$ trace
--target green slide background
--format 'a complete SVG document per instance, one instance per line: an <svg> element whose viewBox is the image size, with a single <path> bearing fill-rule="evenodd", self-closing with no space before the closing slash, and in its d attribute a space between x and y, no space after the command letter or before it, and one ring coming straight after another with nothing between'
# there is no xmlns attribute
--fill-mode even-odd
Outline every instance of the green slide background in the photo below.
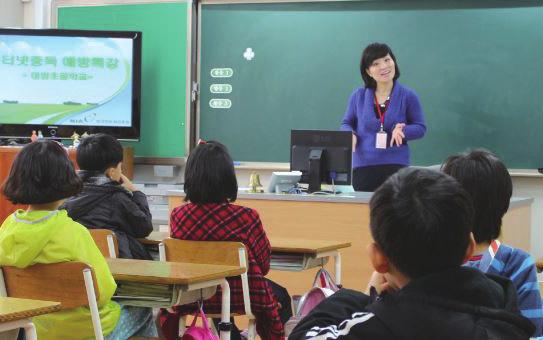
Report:
<svg viewBox="0 0 543 340"><path fill-rule="evenodd" d="M396 55L401 72L400 82L418 92L425 111L428 131L424 139L412 142L412 164L425 165L439 163L448 155L472 147L486 147L501 156L510 168L533 168L543 166L543 102L541 98L543 71L543 4L539 1L359 1L277 4L250 4L204 5L202 10L201 119L200 133L203 138L220 140L229 147L236 161L289 161L290 129L338 129L349 97L354 89L362 84L358 68L361 51L368 43L379 41L389 43ZM234 71L232 78L211 78L210 70L217 67L231 67ZM210 94L210 84L229 83L234 87L231 94ZM231 109L211 109L208 102L213 98L227 98L232 100ZM256 54L250 63L241 56L249 46Z"/></svg>
<svg viewBox="0 0 543 340"><path fill-rule="evenodd" d="M156 3L154 4L139 4L73 7L61 7L58 11L58 28L73 29L116 30L125 30L142 31L142 89L141 134L140 142L124 144L133 145L137 156L156 157L185 157L185 109L186 97L187 3Z"/></svg>

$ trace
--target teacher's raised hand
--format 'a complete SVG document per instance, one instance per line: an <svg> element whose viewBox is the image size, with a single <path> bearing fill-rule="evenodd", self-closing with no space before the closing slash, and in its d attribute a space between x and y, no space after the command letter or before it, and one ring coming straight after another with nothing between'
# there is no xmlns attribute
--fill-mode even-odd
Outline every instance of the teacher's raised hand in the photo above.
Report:
<svg viewBox="0 0 543 340"><path fill-rule="evenodd" d="M398 123L393 130L392 133L390 145L391 147L395 144L398 146L402 145L403 139L405 138L405 134L403 132L403 128L405 127L405 123Z"/></svg>

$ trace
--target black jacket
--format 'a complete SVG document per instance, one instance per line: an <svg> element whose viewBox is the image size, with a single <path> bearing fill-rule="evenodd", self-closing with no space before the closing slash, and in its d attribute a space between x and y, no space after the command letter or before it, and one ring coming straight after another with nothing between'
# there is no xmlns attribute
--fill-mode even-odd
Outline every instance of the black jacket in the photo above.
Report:
<svg viewBox="0 0 543 340"><path fill-rule="evenodd" d="M528 339L535 329L529 320L521 316L517 306L516 290L512 283L507 279L482 273L474 269L462 267L414 280L397 292L373 298L359 292L343 289L321 303L296 326L288 340L319 338L318 339L487 339Z"/></svg>
<svg viewBox="0 0 543 340"><path fill-rule="evenodd" d="M59 209L66 209L71 218L90 229L109 229L115 233L119 243L119 254L120 258L152 259L146 249L135 239L147 237L153 229L151 215L145 194L139 191L129 192L119 183L108 178L100 173L84 171L77 172L83 180L84 184L82 192L68 199Z"/></svg>

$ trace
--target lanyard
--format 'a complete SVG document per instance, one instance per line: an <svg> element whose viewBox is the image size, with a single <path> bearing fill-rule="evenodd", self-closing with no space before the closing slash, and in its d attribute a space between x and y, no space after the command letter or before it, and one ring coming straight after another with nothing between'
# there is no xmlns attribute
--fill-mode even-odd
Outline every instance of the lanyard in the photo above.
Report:
<svg viewBox="0 0 543 340"><path fill-rule="evenodd" d="M376 95L374 93L374 101L379 115L380 125L380 131L383 131L384 127L384 120L385 116L388 106L390 104L390 100L388 97L387 100L385 103L385 111L383 112L382 113L381 108L378 102Z"/></svg>

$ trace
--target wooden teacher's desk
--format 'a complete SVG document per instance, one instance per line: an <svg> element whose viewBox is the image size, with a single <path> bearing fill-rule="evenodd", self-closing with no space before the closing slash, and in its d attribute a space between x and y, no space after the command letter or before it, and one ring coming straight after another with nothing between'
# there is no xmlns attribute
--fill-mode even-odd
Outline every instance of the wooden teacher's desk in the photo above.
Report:
<svg viewBox="0 0 543 340"><path fill-rule="evenodd" d="M352 246L341 250L342 282L345 287L360 290L364 290L373 270L369 262L366 250L372 240L369 229L369 201L372 193L359 192L333 196L276 194L252 194L240 192L235 203L255 209L259 214L267 234L270 240L279 239L318 240L348 240ZM512 198L510 208L503 221L502 240L510 245L530 250L531 206L533 199ZM290 294L302 294L309 289L317 269L312 269L294 274L283 271L272 271L267 277L288 288ZM172 190L168 192L170 210L183 203L184 193L178 190ZM298 246L305 247L304 242ZM326 268L331 269L330 263Z"/></svg>

